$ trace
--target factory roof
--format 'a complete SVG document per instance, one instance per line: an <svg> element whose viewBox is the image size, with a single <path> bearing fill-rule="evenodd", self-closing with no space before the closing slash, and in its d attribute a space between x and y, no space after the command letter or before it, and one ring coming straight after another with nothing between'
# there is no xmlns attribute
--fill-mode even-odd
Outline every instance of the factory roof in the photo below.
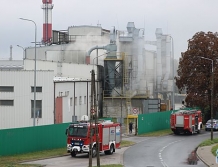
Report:
<svg viewBox="0 0 218 167"><path fill-rule="evenodd" d="M23 60L0 60L0 69L23 69Z"/></svg>
<svg viewBox="0 0 218 167"><path fill-rule="evenodd" d="M67 77L54 77L53 81L56 82L66 82L79 81L91 81L91 80L87 78L88 79L83 78L79 78Z"/></svg>

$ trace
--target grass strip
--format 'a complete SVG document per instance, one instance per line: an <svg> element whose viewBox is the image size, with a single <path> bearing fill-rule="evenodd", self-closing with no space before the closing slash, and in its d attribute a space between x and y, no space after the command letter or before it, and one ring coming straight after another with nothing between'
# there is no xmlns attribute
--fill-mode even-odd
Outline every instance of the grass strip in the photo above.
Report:
<svg viewBox="0 0 218 167"><path fill-rule="evenodd" d="M215 156L216 156L216 152L218 148L218 138L214 138L213 140L209 139L206 140L201 143L200 143L198 147L200 147L214 145L211 150L212 154Z"/></svg>
<svg viewBox="0 0 218 167"><path fill-rule="evenodd" d="M108 165L101 165L101 167L123 167L123 165L119 164L112 164ZM93 166L96 167L98 166Z"/></svg>
<svg viewBox="0 0 218 167"><path fill-rule="evenodd" d="M166 130L161 130L153 132L150 132L143 134L138 135L138 136L143 137L158 137L172 134L173 133L171 129L164 129Z"/></svg>

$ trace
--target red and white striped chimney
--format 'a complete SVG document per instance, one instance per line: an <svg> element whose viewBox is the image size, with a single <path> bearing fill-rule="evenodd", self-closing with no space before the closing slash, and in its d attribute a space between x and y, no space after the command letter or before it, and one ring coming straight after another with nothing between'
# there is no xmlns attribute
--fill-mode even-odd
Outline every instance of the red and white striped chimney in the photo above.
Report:
<svg viewBox="0 0 218 167"><path fill-rule="evenodd" d="M52 39L52 11L53 7L52 0L42 0L43 6L42 4L43 14L43 37L42 42L46 45L50 43L51 43Z"/></svg>

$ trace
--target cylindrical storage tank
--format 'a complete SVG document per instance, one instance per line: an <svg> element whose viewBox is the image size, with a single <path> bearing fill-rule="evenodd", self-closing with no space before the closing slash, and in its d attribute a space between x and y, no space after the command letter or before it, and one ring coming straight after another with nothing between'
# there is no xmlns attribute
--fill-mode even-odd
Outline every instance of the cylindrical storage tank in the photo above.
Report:
<svg viewBox="0 0 218 167"><path fill-rule="evenodd" d="M162 29L158 28L157 27L155 34L156 34L157 46L157 77L156 75L157 79L157 90L160 90L161 86L162 69L162 65L161 60L162 62L161 57L161 41L162 33Z"/></svg>

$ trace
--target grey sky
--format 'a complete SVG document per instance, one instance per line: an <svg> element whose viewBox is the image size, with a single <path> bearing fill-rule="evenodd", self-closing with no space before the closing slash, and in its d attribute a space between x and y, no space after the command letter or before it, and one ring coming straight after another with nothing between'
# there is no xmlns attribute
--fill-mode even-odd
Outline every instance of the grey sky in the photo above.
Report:
<svg viewBox="0 0 218 167"><path fill-rule="evenodd" d="M175 59L179 59L181 52L184 52L187 48L187 40L191 38L195 33L200 31L209 32L207 31L217 32L218 28L218 0L53 0L54 7L52 14L53 30L66 30L69 26L78 25L97 25L98 23L105 29L110 29L113 25L117 29L122 30L126 30L127 22L134 22L137 29L138 28L145 28L145 40L155 40L155 32L156 28L162 28L163 34L171 34L174 40ZM23 50L16 45L24 47L33 46L34 36L34 24L30 22L19 20L20 17L30 19L35 21L37 25L37 41L41 41L42 37L43 12L41 8L42 0L12 0L8 1L4 0L0 0L1 3L0 8L0 59L8 59L10 54L10 45L13 45L13 59L21 59L23 55Z"/></svg>

